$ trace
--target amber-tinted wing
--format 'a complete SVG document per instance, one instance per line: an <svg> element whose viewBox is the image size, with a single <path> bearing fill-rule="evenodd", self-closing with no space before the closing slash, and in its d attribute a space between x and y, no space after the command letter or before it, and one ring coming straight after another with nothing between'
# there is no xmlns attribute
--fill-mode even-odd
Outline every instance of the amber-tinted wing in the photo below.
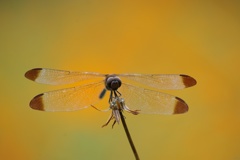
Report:
<svg viewBox="0 0 240 160"><path fill-rule="evenodd" d="M152 90L142 88L123 83L121 87L120 86L119 91L122 95L121 96L125 101L126 106L130 108L132 110L139 110L139 113L148 114L177 114L184 113L188 111L188 107L186 103L181 99L172 95L167 94Z"/></svg>
<svg viewBox="0 0 240 160"><path fill-rule="evenodd" d="M135 82L151 87L155 89L182 89L193 86L197 83L195 79L187 75L177 74L118 74L118 75L122 80L124 82L130 83L135 85Z"/></svg>
<svg viewBox="0 0 240 160"><path fill-rule="evenodd" d="M104 81L101 81L101 82L80 86L58 90L48 92L40 94L33 98L30 103L30 107L37 110L48 111L71 111L78 110L86 108L92 104L94 104L100 100L99 96L103 89L105 88Z"/></svg>
<svg viewBox="0 0 240 160"><path fill-rule="evenodd" d="M84 80L91 79L105 79L105 75L104 74L89 72L80 72L68 71L51 69L43 68L37 68L30 70L25 73L25 77L31 80L39 83L55 85L65 84L69 84L77 82Z"/></svg>

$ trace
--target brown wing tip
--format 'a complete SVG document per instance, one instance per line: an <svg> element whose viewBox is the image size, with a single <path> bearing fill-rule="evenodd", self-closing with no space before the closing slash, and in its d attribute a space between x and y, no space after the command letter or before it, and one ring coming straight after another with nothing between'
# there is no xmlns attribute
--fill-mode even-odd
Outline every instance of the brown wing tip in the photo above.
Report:
<svg viewBox="0 0 240 160"><path fill-rule="evenodd" d="M184 85L186 86L184 87L189 87L193 86L197 84L197 81L193 78L187 75L181 74L180 76L182 77Z"/></svg>
<svg viewBox="0 0 240 160"><path fill-rule="evenodd" d="M44 111L44 107L42 98L43 94L40 94L36 96L31 100L30 105L30 106L32 109Z"/></svg>
<svg viewBox="0 0 240 160"><path fill-rule="evenodd" d="M179 114L184 113L188 111L188 105L181 99L177 97L175 97L177 101L175 106L174 113L175 114Z"/></svg>
<svg viewBox="0 0 240 160"><path fill-rule="evenodd" d="M35 80L38 76L42 69L43 68L34 68L36 69L32 69L28 71L25 73L25 77L31 80L35 81Z"/></svg>

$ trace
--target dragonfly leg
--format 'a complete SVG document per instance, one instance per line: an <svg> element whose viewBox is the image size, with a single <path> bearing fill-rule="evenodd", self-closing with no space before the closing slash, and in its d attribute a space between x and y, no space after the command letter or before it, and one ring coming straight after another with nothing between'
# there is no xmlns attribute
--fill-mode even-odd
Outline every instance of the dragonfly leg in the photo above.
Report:
<svg viewBox="0 0 240 160"><path fill-rule="evenodd" d="M121 95L121 93L117 90L115 91L119 94L118 97L122 96Z"/></svg>
<svg viewBox="0 0 240 160"><path fill-rule="evenodd" d="M140 110L129 110L129 112L135 115L138 115Z"/></svg>
<svg viewBox="0 0 240 160"><path fill-rule="evenodd" d="M99 109L96 107L92 105L89 105L98 111L105 112L109 111L111 109L109 108L103 110Z"/></svg>
<svg viewBox="0 0 240 160"><path fill-rule="evenodd" d="M103 111L101 110L96 107L92 105L90 106L99 111Z"/></svg>
<svg viewBox="0 0 240 160"><path fill-rule="evenodd" d="M106 123L102 126L102 128L108 125L110 121L114 118L112 112L109 118Z"/></svg>
<svg viewBox="0 0 240 160"><path fill-rule="evenodd" d="M107 102L111 103L112 101L113 95L113 91L111 91L110 94L109 101Z"/></svg>
<svg viewBox="0 0 240 160"><path fill-rule="evenodd" d="M112 125L112 130L115 124L116 124L116 120L115 119Z"/></svg>
<svg viewBox="0 0 240 160"><path fill-rule="evenodd" d="M138 115L140 110L131 110L125 105L124 104L123 109L130 113L135 114L133 115Z"/></svg>

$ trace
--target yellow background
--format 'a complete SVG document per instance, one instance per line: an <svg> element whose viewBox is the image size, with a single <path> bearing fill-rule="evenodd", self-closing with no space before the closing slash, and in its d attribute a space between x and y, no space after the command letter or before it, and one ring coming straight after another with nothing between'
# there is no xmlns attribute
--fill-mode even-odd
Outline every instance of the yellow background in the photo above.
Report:
<svg viewBox="0 0 240 160"><path fill-rule="evenodd" d="M211 1L170 1L166 2L152 1L60 1L13 1L0 1L0 50L1 92L0 101L1 105L0 128L0 159L46 160L75 159L91 160L96 159L134 159L133 155L121 125L116 125L112 130L110 126L102 128L110 113L102 113L91 108L75 112L50 113L33 110L29 107L29 102L36 94L62 87L54 87L35 83L25 79L24 74L27 70L38 67L83 71L91 71L105 73L178 73L191 75L199 82L196 86L188 89L170 92L185 100L190 108L188 114L170 116L154 115L140 115L136 116L125 114L130 131L141 159L164 159L173 160L198 159L235 160L240 159L240 103L239 99L240 91L239 61L240 41L240 5L238 1L215 2Z"/></svg>

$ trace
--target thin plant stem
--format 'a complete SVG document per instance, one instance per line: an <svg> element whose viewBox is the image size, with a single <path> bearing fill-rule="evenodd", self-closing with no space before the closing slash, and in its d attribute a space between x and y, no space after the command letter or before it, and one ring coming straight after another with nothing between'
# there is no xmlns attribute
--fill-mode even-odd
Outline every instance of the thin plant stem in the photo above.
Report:
<svg viewBox="0 0 240 160"><path fill-rule="evenodd" d="M136 160L140 160L139 156L138 155L137 151L135 147L130 134L126 123L125 120L124 115L123 117L122 111L120 111L120 115L123 126L129 142L133 152Z"/></svg>

